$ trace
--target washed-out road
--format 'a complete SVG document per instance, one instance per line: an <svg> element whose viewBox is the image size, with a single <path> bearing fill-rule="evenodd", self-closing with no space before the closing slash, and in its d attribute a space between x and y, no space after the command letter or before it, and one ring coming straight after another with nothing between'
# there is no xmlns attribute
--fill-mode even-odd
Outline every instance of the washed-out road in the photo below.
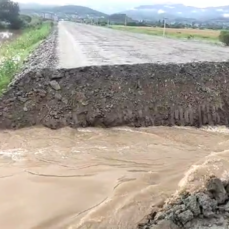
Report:
<svg viewBox="0 0 229 229"><path fill-rule="evenodd" d="M125 64L148 63L182 63L198 61L227 61L229 58L229 49L218 45L209 44L201 42L171 39L160 37L121 31L111 29L102 27L75 23L71 22L60 22L59 25L58 50L59 63L58 67L63 68L69 68L85 66L100 65Z"/></svg>
<svg viewBox="0 0 229 229"><path fill-rule="evenodd" d="M220 127L196 129L185 127L167 127L133 128L124 127L110 128L81 128L77 129L65 128L54 130L39 126L17 130L0 130L0 228L5 229L134 229L143 217L150 213L153 206L162 205L165 200L178 190L202 186L204 179L210 175L222 176L226 178L229 165L229 132L227 128ZM93 65L116 64L152 62L184 62L196 60L223 60L227 59L229 49L217 46L183 41L118 31L105 28L67 22L60 22L59 27L58 43L59 67L68 68ZM60 94L63 99L68 86L56 92L47 86L49 91L41 103L48 108L47 116L66 109L74 114L78 103L74 104L75 99L67 98L72 105L59 106L61 102L56 102ZM36 89L34 87L32 93L28 93L29 100L25 102L30 108L33 104L32 96L37 102ZM48 47L54 45L52 38L50 43L45 43L44 52L48 50L47 57L53 49ZM72 95L80 99L84 97L78 87ZM55 93L58 97L54 99L48 96ZM39 88L44 86L36 81ZM43 58L40 54L39 60ZM51 62L46 61L51 66Z"/></svg>

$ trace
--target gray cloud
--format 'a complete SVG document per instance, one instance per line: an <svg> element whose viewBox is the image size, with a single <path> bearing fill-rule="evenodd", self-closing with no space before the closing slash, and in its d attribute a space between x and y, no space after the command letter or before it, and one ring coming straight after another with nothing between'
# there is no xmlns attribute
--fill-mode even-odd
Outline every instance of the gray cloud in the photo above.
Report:
<svg viewBox="0 0 229 229"><path fill-rule="evenodd" d="M109 0L48 0L50 1L44 0L16 0L22 3L28 3L34 2L42 4L56 4L61 5L72 4L86 6L109 13L111 13L132 8L141 5L150 5L158 3L181 3L187 5L201 7L210 6L214 6L229 5L229 4L228 0L216 0L218 1L212 0L205 1L195 0L172 0L168 1L158 0Z"/></svg>

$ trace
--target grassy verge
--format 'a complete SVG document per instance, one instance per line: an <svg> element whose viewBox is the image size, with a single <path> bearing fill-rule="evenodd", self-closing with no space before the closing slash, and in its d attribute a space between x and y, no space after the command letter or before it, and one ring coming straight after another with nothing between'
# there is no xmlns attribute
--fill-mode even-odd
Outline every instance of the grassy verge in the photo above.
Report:
<svg viewBox="0 0 229 229"><path fill-rule="evenodd" d="M2 94L3 90L7 87L10 82L15 74L18 73L23 65L23 63L32 51L37 47L39 43L49 35L51 31L51 27L52 27L50 22L47 22L43 23L39 26L32 28L25 29L21 35L16 39L12 42L4 43L4 45L0 46L0 94Z"/></svg>
<svg viewBox="0 0 229 229"><path fill-rule="evenodd" d="M166 37L184 39L196 39L217 42L219 41L218 36L219 38L220 31L213 30L187 29L183 29L167 28L166 31ZM123 26L119 26L113 25L109 27L111 28L126 31L138 33L142 33L150 35L161 36L163 36L163 28L151 27L141 27Z"/></svg>

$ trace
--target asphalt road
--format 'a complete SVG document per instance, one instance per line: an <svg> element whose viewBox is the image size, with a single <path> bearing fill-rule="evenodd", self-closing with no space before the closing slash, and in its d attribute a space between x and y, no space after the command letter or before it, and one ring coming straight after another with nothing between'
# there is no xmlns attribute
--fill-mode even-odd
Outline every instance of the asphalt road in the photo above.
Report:
<svg viewBox="0 0 229 229"><path fill-rule="evenodd" d="M70 22L59 22L58 54L59 58L59 63L58 67L63 68L70 68L83 66L100 65L126 64L145 63L181 63L199 61L224 61L229 60L229 50L228 48L206 43L193 41L186 41L134 33L120 31L107 28Z"/></svg>

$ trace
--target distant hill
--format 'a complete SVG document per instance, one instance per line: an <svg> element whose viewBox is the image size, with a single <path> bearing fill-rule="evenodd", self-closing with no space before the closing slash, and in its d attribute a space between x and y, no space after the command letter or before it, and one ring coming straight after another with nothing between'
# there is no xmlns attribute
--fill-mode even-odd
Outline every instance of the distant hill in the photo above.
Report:
<svg viewBox="0 0 229 229"><path fill-rule="evenodd" d="M116 7L117 13L110 15L111 20L118 21L125 21L125 16L126 14L129 20L150 20L148 21L157 20L162 20L166 17L168 21L180 21L206 21L215 19L219 19L226 22L229 22L229 6L199 8L185 5L181 4L154 4L150 5L143 5L133 8L129 7L129 10L123 10L121 13ZM107 18L109 15L94 9L88 7L75 5L56 6L54 5L44 5L33 3L20 4L21 12L24 14L38 14L51 13L64 18L70 15L80 18L88 18L86 17L100 18L102 17ZM120 3L120 8L127 3Z"/></svg>
<svg viewBox="0 0 229 229"><path fill-rule="evenodd" d="M198 20L208 20L216 18L224 18L225 20L229 19L229 6L199 8L190 6L186 6L182 4L155 4L153 5L143 5L123 12L134 19L143 20L162 19L165 17L169 19L180 18L192 18Z"/></svg>
<svg viewBox="0 0 229 229"><path fill-rule="evenodd" d="M125 24L126 21L126 23L131 22L135 21L134 20L126 15L127 14L123 14L119 13L121 14L113 14L108 16L108 18L111 24L112 23L121 24Z"/></svg>
<svg viewBox="0 0 229 229"><path fill-rule="evenodd" d="M54 6L48 6L34 5L34 6L30 8L28 7L21 7L21 12L25 14L32 14L36 13L37 14L50 13L55 14L60 17L66 15L74 15L78 17L107 17L107 15L106 14L90 8L88 7L73 5L58 6L52 7Z"/></svg>

